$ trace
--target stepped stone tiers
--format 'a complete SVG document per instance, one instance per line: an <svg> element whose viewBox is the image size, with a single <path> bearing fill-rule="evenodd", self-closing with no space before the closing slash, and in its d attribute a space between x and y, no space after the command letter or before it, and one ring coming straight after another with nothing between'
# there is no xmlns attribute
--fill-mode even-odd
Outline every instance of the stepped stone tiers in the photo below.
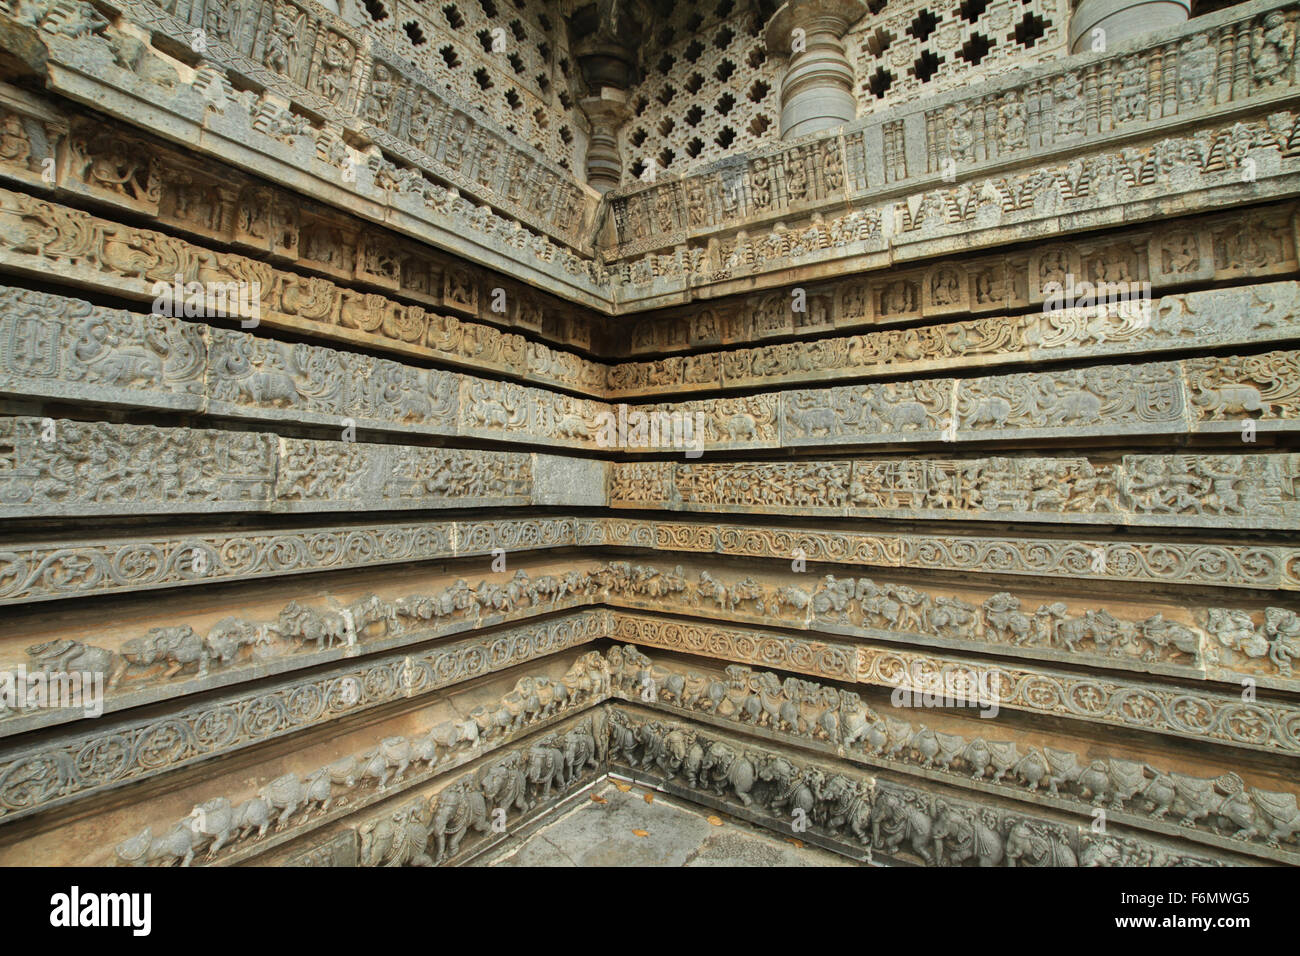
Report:
<svg viewBox="0 0 1300 956"><path fill-rule="evenodd" d="M1085 0L498 3L475 0L0 0L0 728L0 864L385 866L463 864L547 821L585 788L614 773L863 864L957 866L1300 865L1300 123L1296 0L1214 4Z"/></svg>

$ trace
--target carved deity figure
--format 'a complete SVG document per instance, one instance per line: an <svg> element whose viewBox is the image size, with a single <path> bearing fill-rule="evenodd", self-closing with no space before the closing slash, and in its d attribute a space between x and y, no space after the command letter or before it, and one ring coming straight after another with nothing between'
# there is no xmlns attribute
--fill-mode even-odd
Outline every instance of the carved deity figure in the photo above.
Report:
<svg viewBox="0 0 1300 956"><path fill-rule="evenodd" d="M1255 84L1272 86L1287 81L1295 50L1294 26L1278 11L1266 15L1262 27L1257 28L1251 44L1251 61Z"/></svg>
<svg viewBox="0 0 1300 956"><path fill-rule="evenodd" d="M1018 93L1013 91L1008 93L999 107L998 114L997 142L1000 153L1027 147L1027 123L1025 106Z"/></svg>
<svg viewBox="0 0 1300 956"><path fill-rule="evenodd" d="M263 58L264 65L279 73L286 73L290 67L291 57L297 52L303 19L305 15L293 8L282 8L274 11L271 26L266 36Z"/></svg>
<svg viewBox="0 0 1300 956"><path fill-rule="evenodd" d="M1187 41L1181 50L1178 71L1180 104L1191 106L1200 103L1208 92L1215 71L1216 51L1209 44L1208 37L1204 34L1196 34Z"/></svg>

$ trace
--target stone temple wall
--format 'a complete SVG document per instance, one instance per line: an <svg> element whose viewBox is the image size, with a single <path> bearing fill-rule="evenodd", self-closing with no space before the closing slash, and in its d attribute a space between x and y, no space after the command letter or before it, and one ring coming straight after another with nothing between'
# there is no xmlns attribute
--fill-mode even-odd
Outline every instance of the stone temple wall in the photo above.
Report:
<svg viewBox="0 0 1300 956"><path fill-rule="evenodd" d="M565 798L612 772L865 863L944 865L1264 865L1300 863L1300 444L1300 136L1294 0L1229 5L867 2L671 4L234 0L0 0L0 864L378 865L463 863L543 820Z"/></svg>

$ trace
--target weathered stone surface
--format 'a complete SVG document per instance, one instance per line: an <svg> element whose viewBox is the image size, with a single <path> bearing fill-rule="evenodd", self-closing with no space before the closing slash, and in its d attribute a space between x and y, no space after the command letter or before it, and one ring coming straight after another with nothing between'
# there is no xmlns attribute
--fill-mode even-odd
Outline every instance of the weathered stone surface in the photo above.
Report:
<svg viewBox="0 0 1300 956"><path fill-rule="evenodd" d="M269 434L21 418L0 418L0 448L8 453L0 462L0 516L197 513L226 510L272 512L411 509L437 507L508 506L534 503L533 466L551 467L552 456L275 437ZM591 503L591 488L558 485L552 479L544 503L570 506ZM603 475L603 463L595 462L596 471Z"/></svg>
<svg viewBox="0 0 1300 956"><path fill-rule="evenodd" d="M1293 83L1294 24L1284 17L1271 33L1264 27L1274 3L1242 5L1151 38L1142 54L1122 50L1094 55L1089 63L1044 64L927 102L860 119L834 135L738 163L726 162L684 178L614 192L610 208L623 257L628 259L741 227L733 253L726 242L701 262L683 262L665 254L625 263L620 278L644 296L660 278L700 284L787 265L831 247L840 257L909 241L908 233L942 231L955 217L975 228L1003 225L1015 210L1032 208L1040 215L1114 210L1139 197L1154 179L1157 194L1172 179L1178 193L1195 188L1197 177L1221 168L1234 176L1256 141L1244 122L1219 127L1232 143L1216 163L1218 149L1191 139L1164 138L1141 150L1106 152L1106 141L1166 126L1175 115L1212 118L1237 115L1251 99L1269 105ZM942 172L948 163L951 182L960 170L961 186L914 193L904 202L869 205L862 201L900 182ZM1165 91L1149 71L1132 69L1157 52L1185 61L1178 89ZM979 180L981 170L1016 162L1037 167L1017 175ZM1051 165L1054 156L1067 156L1084 144L1102 147L1087 161ZM1243 56L1233 49L1236 33L1241 29L1262 34ZM1229 63L1243 74L1237 83L1216 85L1216 73ZM780 219L768 242L749 242L745 227L768 229ZM790 219L810 208L816 211L807 229L790 229ZM849 217L838 214L845 204L857 207ZM884 232L884 221L894 221L895 235ZM1262 142L1287 142L1264 134ZM1107 75L1098 84L1092 70Z"/></svg>
<svg viewBox="0 0 1300 956"><path fill-rule="evenodd" d="M1024 734L1024 728L997 728L951 711L943 715L926 713L926 725L910 719L905 705L879 712L855 693L820 684L734 667L704 675L673 660L652 660L630 645L607 651L614 697L725 727L743 728L773 744L797 740L817 751L871 767L916 772L972 791L1022 797L1026 787L1036 804L1088 813L1100 805L1118 822L1182 838L1194 824L1197 839L1230 850L1242 849L1241 840L1252 842L1252 852L1297 861L1292 835L1284 836L1285 849L1275 846L1293 818L1279 807L1294 798L1294 784L1273 777L1259 780L1265 789L1249 789L1233 769L1211 762L1199 766L1204 776L1191 777L1127 760L1122 747L1098 757L1085 756L1078 740ZM937 681L911 680L917 701L923 692L962 701L965 707L988 707L980 688L961 685L965 674L939 672ZM650 741L644 743L657 769L690 777L691 767L676 765L674 751ZM1221 836L1209 818L1226 796L1237 832L1230 837ZM1176 801L1184 816L1182 824L1166 819ZM797 774L783 781L791 788L801 782Z"/></svg>
<svg viewBox="0 0 1300 956"><path fill-rule="evenodd" d="M593 798L581 800L533 833L526 833L474 861L472 865L506 867L587 867L749 867L850 866L849 861L814 847L800 846L759 829L744 827L735 821L708 820L703 809L672 798L652 787L622 789L611 780L592 790Z"/></svg>
<svg viewBox="0 0 1300 956"><path fill-rule="evenodd" d="M354 291L329 280L288 271L240 254L219 252L162 233L125 227L70 207L7 190L0 190L0 264L30 276L42 276L54 269L67 280L99 292L155 303L179 281L184 289L199 282L196 306L203 316L238 318L245 327L261 325L316 335L352 345L363 345L420 358L434 358L497 373L529 376L529 366L537 366L536 378L568 387L580 387L586 377L598 385L601 374L585 372L582 361L489 326L462 321L453 315L427 312L422 306L405 304L379 294Z"/></svg>
<svg viewBox="0 0 1300 956"><path fill-rule="evenodd" d="M467 862L516 845L611 773L632 777L701 809L793 836L845 862L917 865L1297 865L1300 621L1297 256L1299 182L1294 0L1252 0L1125 40L1136 19L1123 2L904 0L873 12L853 2L688 4L298 3L294 0L0 1L0 605L0 863L401 866ZM1110 45L1067 56L1097 26L1116 32Z"/></svg>
<svg viewBox="0 0 1300 956"><path fill-rule="evenodd" d="M603 545L741 557L796 559L882 568L1001 573L1094 581L1137 582L1179 586L1224 585L1250 589L1300 590L1297 549L1283 546L1141 541L1073 540L1027 537L832 532L748 522L744 527L622 518L557 517L361 526L317 526L306 532L284 529L264 533L135 537L74 543L32 540L11 543L0 555L0 602L7 604L286 575L320 570L379 567L386 564L506 551Z"/></svg>
<svg viewBox="0 0 1300 956"><path fill-rule="evenodd" d="M1162 296L1153 300L1119 303L1115 306L1034 311L1019 315L976 319L929 327L877 331L844 337L666 358L652 362L620 363L609 366L607 390L612 398L695 390L793 384L820 384L842 378L883 377L900 374L1111 355L1133 356L1147 352L1169 351L1192 346L1231 345L1282 340L1297 323L1297 286L1281 281L1247 287Z"/></svg>
<svg viewBox="0 0 1300 956"><path fill-rule="evenodd" d="M173 535L81 542L11 542L0 558L1 601L8 603L236 580L260 579L312 571L370 567L409 561L427 561L467 555L491 554L496 549L516 551L570 546L575 543L575 518L530 518L477 521L430 521L405 524L316 526L306 531L285 528L258 533L232 532L203 535Z"/></svg>
<svg viewBox="0 0 1300 956"><path fill-rule="evenodd" d="M1094 464L1087 458L1034 458L1012 457L958 459L894 458L763 463L688 464L676 463L615 463L611 468L611 507L770 514L796 512L804 515L993 520L1017 519L1080 524L1177 525L1187 527L1265 528L1294 527L1300 520L1292 477L1300 467L1296 456L1287 454L1211 454L1207 455L1124 455L1119 461Z"/></svg>
<svg viewBox="0 0 1300 956"><path fill-rule="evenodd" d="M683 745L704 754L699 775L675 783L673 769L656 766L639 740L652 715L638 711L625 716L617 709L610 722L631 732L626 745L611 744L612 764L635 779L651 780L693 799L787 833L791 798L804 804L813 824L798 837L843 852L874 852L933 865L1095 866L1100 865L1222 865L1228 861L1212 850L1184 848L1125 829L1094 835L1087 824L1041 811L1026 812L916 786L882 774L866 774L825 759L788 760L780 751L760 749L740 738L712 730L697 731L685 724L670 721L655 733L684 737ZM938 847L947 857L936 861L933 833L941 832ZM783 793L785 785L794 785L793 794Z"/></svg>
<svg viewBox="0 0 1300 956"><path fill-rule="evenodd" d="M99 729L72 734L56 745L19 747L7 753L0 771L0 817L10 820L217 755L225 754L314 726L320 726L337 717L419 695L537 657L593 641L603 634L603 621L597 614L523 627L503 638L470 638L416 654L396 654L334 668L308 679L295 678L255 691L234 692L200 706L174 709L169 715L150 719L127 716ZM489 737L505 728L493 728L484 713L484 734ZM539 705L520 717L550 716L552 706L542 716Z"/></svg>

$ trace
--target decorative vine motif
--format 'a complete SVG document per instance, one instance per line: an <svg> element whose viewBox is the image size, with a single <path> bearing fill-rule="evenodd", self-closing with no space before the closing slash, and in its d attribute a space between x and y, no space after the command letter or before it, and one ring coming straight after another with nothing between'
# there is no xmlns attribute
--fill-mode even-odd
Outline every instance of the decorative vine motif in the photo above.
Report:
<svg viewBox="0 0 1300 956"><path fill-rule="evenodd" d="M802 552L808 561L852 564L882 568L911 568L1107 580L1297 589L1295 549L1266 546L1051 539L836 532L756 525L734 526L611 518L571 518L557 517L474 522L440 522L242 534L236 531L199 536L165 536L74 544L33 542L13 545L0 553L0 603L13 603L348 567L365 567L470 554L488 554L498 547L512 551L560 547L629 547L749 557L787 559Z"/></svg>
<svg viewBox="0 0 1300 956"><path fill-rule="evenodd" d="M939 536L911 533L836 532L751 524L736 526L620 518L579 526L579 543L720 554L733 556L793 558L803 555L807 560L889 567L1055 576L1097 580L1123 580L1294 589L1300 586L1300 556L1291 548L1172 542L1118 542L1092 539L1064 541L1049 538L954 535ZM628 470L662 468L657 464L621 466Z"/></svg>
<svg viewBox="0 0 1300 956"><path fill-rule="evenodd" d="M1244 702L1240 696L1072 675L1040 668L1012 668L998 664L979 667L999 689L998 702L1011 708L1231 745L1288 754L1300 753L1300 708L1286 703L1270 701ZM945 667L972 669L971 663L940 656L862 647L859 659L859 680L891 687L909 682L916 673L931 677Z"/></svg>
<svg viewBox="0 0 1300 956"><path fill-rule="evenodd" d="M634 642L670 651L764 665L841 680L855 680L857 676L856 649L850 644L800 638L733 627L722 628L634 614L616 613L612 616L610 636L614 640Z"/></svg>
<svg viewBox="0 0 1300 956"><path fill-rule="evenodd" d="M479 522L441 521L361 527L318 527L305 531L288 530L241 534L235 531L197 536L167 536L74 544L20 544L0 553L0 604L291 574L303 571L363 567L492 552L496 548L516 550L562 547L574 544L575 518L529 518Z"/></svg>

